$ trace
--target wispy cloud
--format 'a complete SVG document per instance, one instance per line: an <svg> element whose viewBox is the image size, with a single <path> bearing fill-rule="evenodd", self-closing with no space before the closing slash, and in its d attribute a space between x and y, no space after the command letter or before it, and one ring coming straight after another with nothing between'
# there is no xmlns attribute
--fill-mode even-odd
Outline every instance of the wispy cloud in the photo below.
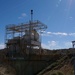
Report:
<svg viewBox="0 0 75 75"><path fill-rule="evenodd" d="M69 35L67 33L59 32L55 32L51 34L55 35L59 35L66 36Z"/></svg>
<svg viewBox="0 0 75 75"><path fill-rule="evenodd" d="M69 17L70 20L73 20L73 17Z"/></svg>
<svg viewBox="0 0 75 75"><path fill-rule="evenodd" d="M45 32L46 34L51 35L53 33L51 32L47 31L49 32Z"/></svg>
<svg viewBox="0 0 75 75"><path fill-rule="evenodd" d="M22 18L26 17L26 13L22 13L21 16L18 17L18 19L24 19Z"/></svg>
<svg viewBox="0 0 75 75"><path fill-rule="evenodd" d="M5 45L4 44L0 44L0 49L6 48L5 47Z"/></svg>
<svg viewBox="0 0 75 75"><path fill-rule="evenodd" d="M70 33L67 35L71 36L75 36L75 33Z"/></svg>
<svg viewBox="0 0 75 75"><path fill-rule="evenodd" d="M56 5L57 8L60 4L62 0L58 0L58 1Z"/></svg>
<svg viewBox="0 0 75 75"><path fill-rule="evenodd" d="M55 36L75 36L75 33L71 33L61 32L42 32L42 36L52 36L50 35Z"/></svg>

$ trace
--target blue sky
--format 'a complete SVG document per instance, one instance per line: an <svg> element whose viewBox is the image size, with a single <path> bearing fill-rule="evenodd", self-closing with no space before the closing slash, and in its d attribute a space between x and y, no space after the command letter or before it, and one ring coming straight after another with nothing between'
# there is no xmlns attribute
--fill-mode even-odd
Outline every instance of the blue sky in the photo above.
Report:
<svg viewBox="0 0 75 75"><path fill-rule="evenodd" d="M5 37L5 26L9 24L16 24L28 22L30 19L30 10L33 9L34 11L34 18L32 19L36 20L39 20L48 26L47 30L43 33L41 37L42 39L42 45L44 48L53 49L69 48L71 48L72 47L71 42L71 41L75 40L75 0L0 0L0 36L1 34L0 39L0 48L3 48L4 47Z"/></svg>

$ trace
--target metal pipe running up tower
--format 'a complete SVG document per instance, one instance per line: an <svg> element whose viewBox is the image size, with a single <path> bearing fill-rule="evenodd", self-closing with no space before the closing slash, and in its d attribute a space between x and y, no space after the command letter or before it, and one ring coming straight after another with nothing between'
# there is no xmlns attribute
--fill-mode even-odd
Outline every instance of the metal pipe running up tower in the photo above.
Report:
<svg viewBox="0 0 75 75"><path fill-rule="evenodd" d="M33 10L31 10L31 22L33 22Z"/></svg>
<svg viewBox="0 0 75 75"><path fill-rule="evenodd" d="M29 49L29 55L32 51L31 40L31 33L33 29L32 27L33 21L33 10L31 10L31 18L30 23L29 30L30 42L30 49L29 47L30 51Z"/></svg>

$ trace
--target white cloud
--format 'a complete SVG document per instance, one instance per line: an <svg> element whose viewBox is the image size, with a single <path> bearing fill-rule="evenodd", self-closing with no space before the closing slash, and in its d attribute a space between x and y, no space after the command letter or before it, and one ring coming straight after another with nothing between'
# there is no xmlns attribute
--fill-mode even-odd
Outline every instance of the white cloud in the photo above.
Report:
<svg viewBox="0 0 75 75"><path fill-rule="evenodd" d="M44 36L54 35L61 36L68 36L68 33L60 32L45 32L41 34Z"/></svg>
<svg viewBox="0 0 75 75"><path fill-rule="evenodd" d="M64 44L68 49L68 47L72 47L72 43L70 42L64 42Z"/></svg>
<svg viewBox="0 0 75 75"><path fill-rule="evenodd" d="M52 36L50 35L55 36L71 36L75 37L75 33L71 33L61 32L48 32L44 31L44 33L43 31L41 35L44 36Z"/></svg>
<svg viewBox="0 0 75 75"><path fill-rule="evenodd" d="M53 47L57 45L56 42L57 41L48 41L50 47Z"/></svg>
<svg viewBox="0 0 75 75"><path fill-rule="evenodd" d="M0 44L0 49L6 48L5 47L5 45L4 44Z"/></svg>
<svg viewBox="0 0 75 75"><path fill-rule="evenodd" d="M58 0L58 1L56 5L57 8L60 4L62 0Z"/></svg>
<svg viewBox="0 0 75 75"><path fill-rule="evenodd" d="M66 36L69 34L60 32L55 33L56 32L52 33L55 35L59 35Z"/></svg>
<svg viewBox="0 0 75 75"><path fill-rule="evenodd" d="M49 45L47 44L42 43L41 45L43 47L41 48L50 49Z"/></svg>
<svg viewBox="0 0 75 75"><path fill-rule="evenodd" d="M49 35L53 33L51 32L47 32L48 35L49 33Z"/></svg>
<svg viewBox="0 0 75 75"><path fill-rule="evenodd" d="M62 43L59 41L48 41L47 44L42 43L42 48L53 50L54 49L64 49L67 48L65 49L70 48L72 47L72 43L71 42L67 42L66 40L66 42L62 42Z"/></svg>
<svg viewBox="0 0 75 75"><path fill-rule="evenodd" d="M48 41L48 46L49 44L50 49L59 49L63 47L60 47L59 41Z"/></svg>
<svg viewBox="0 0 75 75"><path fill-rule="evenodd" d="M58 49L62 47L59 47L58 42L59 41L48 41L47 44L42 43L42 48L49 49Z"/></svg>
<svg viewBox="0 0 75 75"><path fill-rule="evenodd" d="M39 33L45 33L47 31L42 31Z"/></svg>
<svg viewBox="0 0 75 75"><path fill-rule="evenodd" d="M18 19L24 19L22 18L26 17L26 13L22 13L21 16L18 17Z"/></svg>
<svg viewBox="0 0 75 75"><path fill-rule="evenodd" d="M24 17L27 15L24 13L22 13L21 16Z"/></svg>
<svg viewBox="0 0 75 75"><path fill-rule="evenodd" d="M69 16L69 20L72 20L75 19L71 16L70 18Z"/></svg>

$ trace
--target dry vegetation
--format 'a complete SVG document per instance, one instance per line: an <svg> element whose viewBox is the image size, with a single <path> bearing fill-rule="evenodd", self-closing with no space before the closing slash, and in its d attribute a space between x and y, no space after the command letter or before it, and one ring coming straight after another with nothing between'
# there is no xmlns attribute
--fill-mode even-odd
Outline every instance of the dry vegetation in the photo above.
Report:
<svg viewBox="0 0 75 75"><path fill-rule="evenodd" d="M65 50L61 50L61 52L58 50L53 52L55 53L51 54L54 55L53 59L57 60L52 63L47 67L38 73L37 75L74 75L74 67L73 63L74 57L75 52L74 49L70 49L72 50L69 49ZM60 58L58 58L59 55Z"/></svg>
<svg viewBox="0 0 75 75"><path fill-rule="evenodd" d="M25 68L27 65L25 64L28 64L28 68L27 66L28 70L26 69L28 72L31 65L32 66L34 63L34 68L38 74L36 75L73 75L74 73L73 63L75 51L74 49L64 49L62 50L55 50L51 51L47 50L46 51L44 50L41 56L41 60L42 59L47 61L39 63L40 66L39 67L37 61L35 64L34 61L31 63L19 61L20 62L16 61L15 64L15 68L13 68L10 66L9 65L9 61L7 61L5 54L6 54L5 50L1 51L0 52L0 75L16 75L16 72L21 72L21 73L18 73L18 75L20 75L22 73L20 70L22 69L23 72L23 75L26 75L24 74ZM30 58L36 60L36 57L39 61L40 57L39 55L34 56L36 55L33 56ZM41 70L37 72L37 68L35 67L38 67L38 71L40 67L41 69ZM45 63L47 65L45 68ZM47 55L48 52L48 57ZM16 71L14 70L16 69Z"/></svg>
<svg viewBox="0 0 75 75"><path fill-rule="evenodd" d="M16 75L16 73L14 69L8 65L6 64L7 65L3 64L1 65L0 63L0 75Z"/></svg>

